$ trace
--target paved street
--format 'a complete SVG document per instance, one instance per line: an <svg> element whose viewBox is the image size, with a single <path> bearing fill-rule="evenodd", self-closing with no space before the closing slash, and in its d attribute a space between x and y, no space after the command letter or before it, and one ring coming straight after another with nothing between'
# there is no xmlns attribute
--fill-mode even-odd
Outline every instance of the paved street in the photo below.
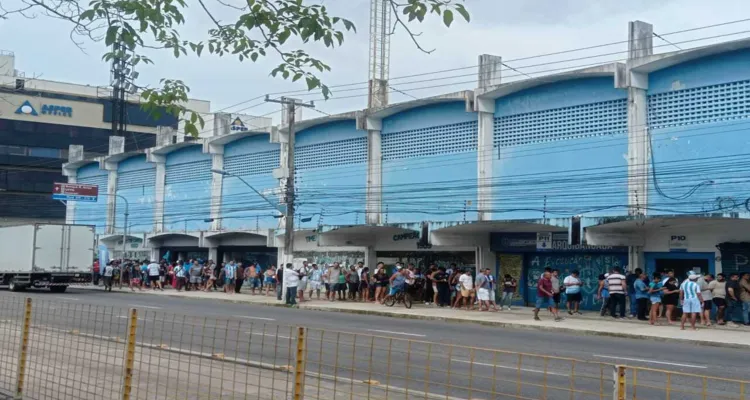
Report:
<svg viewBox="0 0 750 400"><path fill-rule="evenodd" d="M746 352L731 349L694 346L683 343L672 343L482 326L477 324L462 324L261 306L143 294L139 295L74 290L62 295L43 292L14 293L0 292L0 301L15 301L18 305L26 295L35 299L34 325L65 335L74 332L96 339L126 338L127 308L139 308L139 343L143 346L162 347L180 354L197 354L258 362L269 368L283 369L295 364L296 326L309 327L307 342L308 361L307 372L359 382L366 380L421 393L426 392L460 398L504 398L493 394L506 393L534 398L545 396L544 387L571 388L589 393L576 393L575 398L600 398L611 393L612 367L606 364L622 363L635 366L740 379L746 378ZM574 366L568 361L525 356L519 361L518 356L492 350L537 354L583 360ZM638 377L639 385L662 386L666 377L655 374ZM710 392L727 395L735 391L730 384L713 383ZM13 320L19 317L20 306L14 315L10 310L3 311L0 320ZM663 397L657 388L638 387L639 394L647 394L650 389L656 398ZM557 389L552 393L545 393L550 398L570 398L569 394ZM701 388L700 381L684 382L677 380L671 384ZM519 376L524 384L520 388L515 383ZM487 349L473 351L464 346Z"/></svg>

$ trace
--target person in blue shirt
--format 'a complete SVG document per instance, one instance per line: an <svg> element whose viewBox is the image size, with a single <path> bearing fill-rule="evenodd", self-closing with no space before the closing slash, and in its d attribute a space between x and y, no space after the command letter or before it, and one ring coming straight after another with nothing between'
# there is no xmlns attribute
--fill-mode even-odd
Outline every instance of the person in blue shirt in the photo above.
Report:
<svg viewBox="0 0 750 400"><path fill-rule="evenodd" d="M602 274L598 276L599 284L597 294L597 299L602 301L602 306L600 311L600 315L604 316L606 312L609 308L609 300L610 296L609 295L608 284L606 279L609 275L607 272L606 274Z"/></svg>
<svg viewBox="0 0 750 400"><path fill-rule="evenodd" d="M661 273L655 272L653 275L653 281L650 282L649 287L649 299L651 303L651 307L649 317L649 323L653 325L657 324L660 309L662 302L661 296L664 289L663 286Z"/></svg>
<svg viewBox="0 0 750 400"><path fill-rule="evenodd" d="M637 310L637 316L638 320L647 321L646 314L648 309L649 293L649 288L646 283L647 279L647 275L644 273L640 273L633 285L634 287L634 296L636 300Z"/></svg>

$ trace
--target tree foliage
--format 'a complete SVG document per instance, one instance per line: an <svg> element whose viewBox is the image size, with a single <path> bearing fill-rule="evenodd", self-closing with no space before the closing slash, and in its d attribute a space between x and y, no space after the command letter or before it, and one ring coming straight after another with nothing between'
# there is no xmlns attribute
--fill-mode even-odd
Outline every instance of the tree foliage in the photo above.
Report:
<svg viewBox="0 0 750 400"><path fill-rule="evenodd" d="M352 20L331 14L323 2L299 0L16 0L19 6L14 8L0 6L0 18L21 15L32 18L41 15L61 19L71 23L70 38L81 46L83 40L102 42L111 49L102 56L105 61L127 56L134 65L155 63L148 55L156 51L169 52L176 58L209 54L220 57L232 57L242 61L254 62L264 57L274 57L279 63L269 72L272 76L295 81L304 80L308 90L320 90L325 98L331 96L330 88L319 78L319 73L331 70L330 66L305 50L306 44L317 42L331 48L341 46L347 34L357 32ZM422 23L430 15L441 17L444 24L450 28L456 14L468 22L470 17L461 0L382 0L387 2L394 22L391 33L402 27L421 51L429 52L422 47L418 40L419 33L414 33L408 26L416 22ZM163 109L184 121L186 133L196 135L205 122L199 115L186 107L189 88L183 81L176 79L163 79L158 88L140 87L144 108L151 111ZM197 7L213 24L207 31L194 32L185 17L188 6ZM188 40L180 33L188 30L194 39Z"/></svg>

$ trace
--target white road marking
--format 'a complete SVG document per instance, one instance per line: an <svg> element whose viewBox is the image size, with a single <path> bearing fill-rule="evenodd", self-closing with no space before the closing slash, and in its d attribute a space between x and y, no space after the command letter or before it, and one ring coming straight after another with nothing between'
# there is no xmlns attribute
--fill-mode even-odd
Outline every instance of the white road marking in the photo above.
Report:
<svg viewBox="0 0 750 400"><path fill-rule="evenodd" d="M54 296L54 298L66 300L73 301L80 301L80 299L78 298L70 297L58 296Z"/></svg>
<svg viewBox="0 0 750 400"><path fill-rule="evenodd" d="M367 331L374 332L401 335L407 336L420 337L426 337L426 335L401 332L388 331L384 330L374 330L370 329Z"/></svg>
<svg viewBox="0 0 750 400"><path fill-rule="evenodd" d="M703 369L707 369L707 367L698 365L677 363L662 361L650 360L646 359L628 358L616 356L612 356L593 354L593 357L601 358L616 359L646 363L677 366L691 368Z"/></svg>
<svg viewBox="0 0 750 400"><path fill-rule="evenodd" d="M496 365L478 362L473 362L466 360L454 359L451 361L461 363L470 364L502 369L518 370L517 367L501 365ZM545 371L533 369L521 368L521 371L534 373L545 374ZM567 374L557 373L555 372L547 371L546 374L556 376L570 376Z"/></svg>
<svg viewBox="0 0 750 400"><path fill-rule="evenodd" d="M275 321L275 319L271 318L254 317L250 316L236 316L242 318L260 320L271 321Z"/></svg>
<svg viewBox="0 0 750 400"><path fill-rule="evenodd" d="M161 307L149 306L140 305L134 304L128 304L128 306L136 308L156 309L161 309Z"/></svg>
<svg viewBox="0 0 750 400"><path fill-rule="evenodd" d="M280 335L273 334L269 333L257 332L251 332L249 331L244 333L248 334L262 336L272 337L286 339L292 339L292 337Z"/></svg>

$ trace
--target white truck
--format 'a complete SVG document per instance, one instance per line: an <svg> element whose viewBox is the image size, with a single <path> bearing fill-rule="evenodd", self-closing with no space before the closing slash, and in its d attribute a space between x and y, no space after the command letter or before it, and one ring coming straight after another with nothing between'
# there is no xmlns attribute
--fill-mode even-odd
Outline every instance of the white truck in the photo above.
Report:
<svg viewBox="0 0 750 400"><path fill-rule="evenodd" d="M10 291L22 291L28 288L49 288L52 292L63 293L70 284L91 283L95 241L94 226L84 225L54 224L32 224L15 226L0 227L0 252L4 259L0 264L0 285L9 287Z"/></svg>

